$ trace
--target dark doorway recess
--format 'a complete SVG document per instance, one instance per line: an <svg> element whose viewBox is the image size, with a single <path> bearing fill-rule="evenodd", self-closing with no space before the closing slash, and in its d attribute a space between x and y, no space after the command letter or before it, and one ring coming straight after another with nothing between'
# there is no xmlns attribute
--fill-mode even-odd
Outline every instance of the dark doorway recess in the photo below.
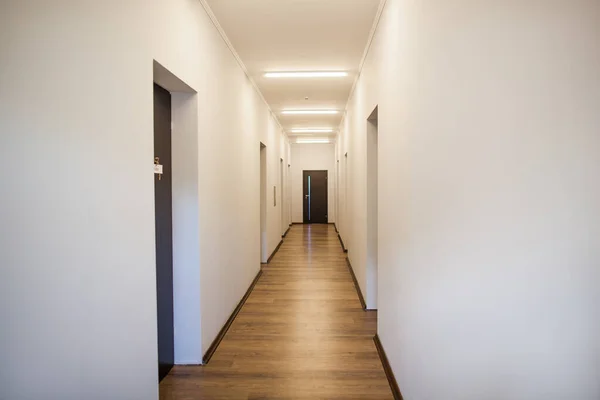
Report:
<svg viewBox="0 0 600 400"><path fill-rule="evenodd" d="M158 354L158 376L160 381L168 374L174 364L174 331L173 308L173 255L172 232L172 191L171 148L171 93L154 83L154 147L155 163L162 166L162 174L155 174L155 216L157 312Z"/></svg>
<svg viewBox="0 0 600 400"><path fill-rule="evenodd" d="M303 171L303 193L304 197L303 218L303 223L328 223L328 170L319 170L317 171Z"/></svg>

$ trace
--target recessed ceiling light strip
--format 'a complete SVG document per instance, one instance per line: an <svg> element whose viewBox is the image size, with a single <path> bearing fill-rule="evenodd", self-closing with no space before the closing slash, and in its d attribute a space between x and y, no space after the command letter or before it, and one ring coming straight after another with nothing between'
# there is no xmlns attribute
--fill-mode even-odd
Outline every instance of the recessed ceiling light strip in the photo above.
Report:
<svg viewBox="0 0 600 400"><path fill-rule="evenodd" d="M330 133L334 132L332 128L303 128L301 129L292 129L291 132L294 133Z"/></svg>
<svg viewBox="0 0 600 400"><path fill-rule="evenodd" d="M296 143L301 144L324 144L331 143L330 139L324 138L312 138L310 139L298 139L297 138Z"/></svg>
<svg viewBox="0 0 600 400"><path fill-rule="evenodd" d="M322 78L343 77L347 77L348 73L344 71L284 71L280 72L268 72L264 74L264 77L269 78Z"/></svg>
<svg viewBox="0 0 600 400"><path fill-rule="evenodd" d="M282 113L280 114L290 115L307 115L311 114L316 115L333 115L338 114L339 110L284 110L280 112Z"/></svg>

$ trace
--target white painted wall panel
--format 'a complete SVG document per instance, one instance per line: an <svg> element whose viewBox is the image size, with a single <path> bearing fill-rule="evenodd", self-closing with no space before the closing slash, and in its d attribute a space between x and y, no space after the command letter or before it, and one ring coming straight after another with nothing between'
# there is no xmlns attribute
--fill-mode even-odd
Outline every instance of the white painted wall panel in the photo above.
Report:
<svg viewBox="0 0 600 400"><path fill-rule="evenodd" d="M2 323L0 346L4 367L0 372L0 399L157 399L154 219L152 73L154 59L197 91L198 194L197 207L199 255L190 284L199 286L199 297L189 297L185 312L193 318L186 329L176 331L177 342L186 344L175 353L181 362L198 361L245 292L260 267L259 222L259 141L268 145L268 177L270 187L279 183L280 129L197 0L122 1L118 2L26 1L3 2L0 8L0 151L5 168L0 169L3 186L0 202L0 319ZM271 205L267 210L269 252L279 243L281 211ZM193 337L180 337L195 331Z"/></svg>
<svg viewBox="0 0 600 400"><path fill-rule="evenodd" d="M360 284L364 289L365 225L366 117L379 104L379 315L379 334L405 399L591 400L600 398L600 267L600 66L600 3L596 1L426 1L388 0L366 63L341 129L337 152L349 154L348 194L339 200L343 210L339 224Z"/></svg>

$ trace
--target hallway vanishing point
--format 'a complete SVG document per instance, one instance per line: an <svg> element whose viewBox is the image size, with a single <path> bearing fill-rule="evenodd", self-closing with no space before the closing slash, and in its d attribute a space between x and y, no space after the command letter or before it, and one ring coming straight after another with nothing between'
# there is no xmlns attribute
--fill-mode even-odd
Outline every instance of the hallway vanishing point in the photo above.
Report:
<svg viewBox="0 0 600 400"><path fill-rule="evenodd" d="M373 340L376 331L377 319L376 311L363 311L333 225L293 225L270 264L263 266L263 273L243 307L208 364L203 366L175 366L160 386L160 400L225 399L394 399Z"/></svg>

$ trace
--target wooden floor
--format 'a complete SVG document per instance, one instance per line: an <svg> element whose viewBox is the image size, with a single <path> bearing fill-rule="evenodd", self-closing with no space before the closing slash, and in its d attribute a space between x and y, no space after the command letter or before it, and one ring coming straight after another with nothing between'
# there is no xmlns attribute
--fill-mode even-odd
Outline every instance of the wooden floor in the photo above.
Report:
<svg viewBox="0 0 600 400"><path fill-rule="evenodd" d="M270 264L263 266L263 273L247 301L208 364L204 366L176 366L160 385L160 400L219 399L393 399L391 391L373 341L376 330L376 312L363 312L346 263L344 254L332 225L294 225Z"/></svg>

